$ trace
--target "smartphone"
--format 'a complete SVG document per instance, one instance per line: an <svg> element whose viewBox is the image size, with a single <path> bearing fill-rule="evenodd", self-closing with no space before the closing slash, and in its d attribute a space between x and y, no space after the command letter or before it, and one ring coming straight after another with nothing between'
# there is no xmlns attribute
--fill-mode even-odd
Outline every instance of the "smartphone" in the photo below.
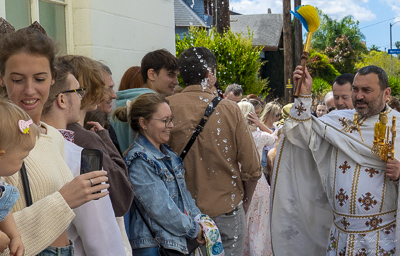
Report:
<svg viewBox="0 0 400 256"><path fill-rule="evenodd" d="M80 173L82 174L98 170L102 170L103 164L103 154L101 150L97 149L83 149L81 153L81 168Z"/></svg>

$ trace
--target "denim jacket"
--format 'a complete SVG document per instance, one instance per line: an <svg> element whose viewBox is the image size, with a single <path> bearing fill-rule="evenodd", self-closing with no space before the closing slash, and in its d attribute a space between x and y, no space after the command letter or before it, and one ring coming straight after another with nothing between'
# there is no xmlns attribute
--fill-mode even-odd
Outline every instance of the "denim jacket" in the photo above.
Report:
<svg viewBox="0 0 400 256"><path fill-rule="evenodd" d="M199 230L199 225L193 220L196 215L201 214L186 186L184 178L184 171L181 158L166 145L161 145L161 151L156 148L146 137L140 134L134 142L125 159L129 172L130 179L134 188L134 195L140 202L139 207L144 217L150 225L151 229L155 232L157 240L166 248L176 250L184 253L188 253L187 249L186 238L195 238ZM159 246L151 234L133 203L130 212L130 242L133 249L153 247Z"/></svg>

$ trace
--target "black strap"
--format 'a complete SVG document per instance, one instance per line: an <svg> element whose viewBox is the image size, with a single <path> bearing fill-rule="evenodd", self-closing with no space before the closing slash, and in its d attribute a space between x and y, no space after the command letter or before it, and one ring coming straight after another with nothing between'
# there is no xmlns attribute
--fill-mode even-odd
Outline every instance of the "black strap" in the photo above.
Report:
<svg viewBox="0 0 400 256"><path fill-rule="evenodd" d="M23 162L20 170L22 182L23 185L25 198L27 206L28 208L31 204L32 206L32 199L30 187L25 165L24 162Z"/></svg>
<svg viewBox="0 0 400 256"><path fill-rule="evenodd" d="M209 116L212 114L219 103L222 99L221 97L215 97L212 101L208 106L200 122L195 129L192 136L183 150L180 156L182 159L183 160L195 141L198 136L202 130L203 130L204 126L208 120Z"/></svg>

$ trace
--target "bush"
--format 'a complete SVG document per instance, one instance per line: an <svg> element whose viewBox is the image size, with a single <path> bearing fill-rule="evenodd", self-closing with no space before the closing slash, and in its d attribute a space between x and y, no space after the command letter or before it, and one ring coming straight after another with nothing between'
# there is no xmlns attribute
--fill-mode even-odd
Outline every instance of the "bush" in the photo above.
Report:
<svg viewBox="0 0 400 256"><path fill-rule="evenodd" d="M393 96L399 97L400 95L400 78L396 76L393 76L389 75L388 77L389 81L389 85L392 91L391 94Z"/></svg>
<svg viewBox="0 0 400 256"><path fill-rule="evenodd" d="M331 87L330 83L319 77L315 77L317 78L313 78L312 93L314 98L315 98L318 100L323 100L325 94L331 91Z"/></svg>
<svg viewBox="0 0 400 256"><path fill-rule="evenodd" d="M318 77L324 80L329 84L338 76L341 74L336 70L332 64L330 64L328 56L326 55L313 50L311 50L309 60L308 60L306 65L312 77Z"/></svg>
<svg viewBox="0 0 400 256"><path fill-rule="evenodd" d="M221 36L214 28L208 32L206 30L193 27L189 28L189 34L185 34L183 38L176 37L176 56L178 57L185 50L191 47L205 47L211 50L217 58L218 65L217 72L217 77L220 84L224 90L230 84L234 83L242 85L243 90L245 95L252 93L258 95L264 90L267 91L268 79L259 79L258 74L260 68L263 64L259 59L261 48L252 46L253 35L249 30L247 37L241 35L243 34L234 33L228 30Z"/></svg>

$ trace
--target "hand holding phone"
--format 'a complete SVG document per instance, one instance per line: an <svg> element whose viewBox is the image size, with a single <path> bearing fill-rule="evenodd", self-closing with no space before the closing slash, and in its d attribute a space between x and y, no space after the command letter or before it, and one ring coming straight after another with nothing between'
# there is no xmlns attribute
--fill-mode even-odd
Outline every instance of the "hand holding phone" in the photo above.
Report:
<svg viewBox="0 0 400 256"><path fill-rule="evenodd" d="M83 149L81 153L81 174L87 173L92 171L101 170L102 170L103 158L103 154L101 150L95 149Z"/></svg>

